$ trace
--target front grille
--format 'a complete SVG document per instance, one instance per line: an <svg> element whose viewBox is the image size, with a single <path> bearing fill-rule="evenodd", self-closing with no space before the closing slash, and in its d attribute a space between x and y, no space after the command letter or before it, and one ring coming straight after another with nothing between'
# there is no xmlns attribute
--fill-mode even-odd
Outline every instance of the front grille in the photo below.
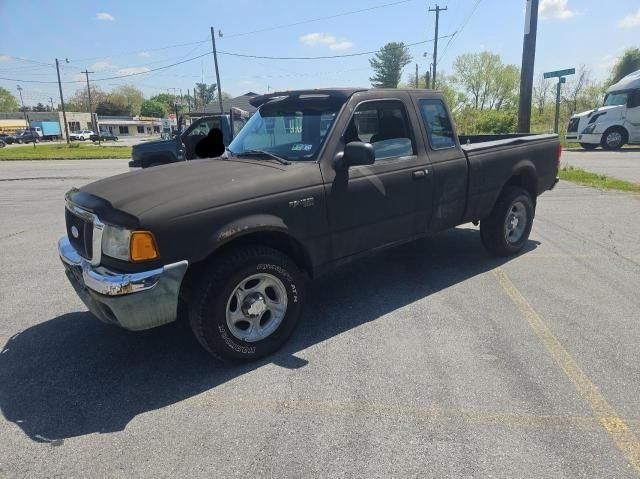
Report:
<svg viewBox="0 0 640 479"><path fill-rule="evenodd" d="M90 221L77 215L67 208L65 208L65 214L67 234L70 243L79 254L86 259L91 260L93 255L93 223Z"/></svg>
<svg viewBox="0 0 640 479"><path fill-rule="evenodd" d="M579 122L579 118L571 118L569 121L567 131L569 133L578 131Z"/></svg>

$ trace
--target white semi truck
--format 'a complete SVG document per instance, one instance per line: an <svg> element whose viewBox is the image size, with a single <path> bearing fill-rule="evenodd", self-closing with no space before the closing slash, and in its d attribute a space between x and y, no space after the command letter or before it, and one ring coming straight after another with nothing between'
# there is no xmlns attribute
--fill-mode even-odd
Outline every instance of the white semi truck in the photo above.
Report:
<svg viewBox="0 0 640 479"><path fill-rule="evenodd" d="M627 144L640 144L640 69L626 76L606 90L603 106L598 108L573 115L569 121L566 136L566 140L570 142L578 142L585 150L591 150L600 146L608 150L616 150Z"/></svg>

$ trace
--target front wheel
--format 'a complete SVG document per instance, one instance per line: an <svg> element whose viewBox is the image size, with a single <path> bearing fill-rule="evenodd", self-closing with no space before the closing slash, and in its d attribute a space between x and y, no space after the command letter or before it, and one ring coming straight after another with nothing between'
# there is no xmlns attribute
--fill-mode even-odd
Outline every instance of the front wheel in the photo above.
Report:
<svg viewBox="0 0 640 479"><path fill-rule="evenodd" d="M279 251L260 246L251 246L229 252L205 270L195 291L190 310L190 323L195 336L204 348L215 357L225 360L247 361L256 360L274 352L288 339L297 324L302 311L305 291L304 278L293 261Z"/></svg>
<svg viewBox="0 0 640 479"><path fill-rule="evenodd" d="M625 131L618 127L614 127L609 129L603 134L601 142L602 147L607 150L615 150L619 149L624 145L625 141Z"/></svg>
<svg viewBox="0 0 640 479"><path fill-rule="evenodd" d="M587 151L594 150L600 145L596 144L584 143L580 143L580 146L585 150L589 150Z"/></svg>
<svg viewBox="0 0 640 479"><path fill-rule="evenodd" d="M490 215L481 221L480 228L481 240L486 249L495 256L507 256L515 254L522 250L528 239L532 227L535 209L531 196L525 189L513 186L507 186L500 195Z"/></svg>

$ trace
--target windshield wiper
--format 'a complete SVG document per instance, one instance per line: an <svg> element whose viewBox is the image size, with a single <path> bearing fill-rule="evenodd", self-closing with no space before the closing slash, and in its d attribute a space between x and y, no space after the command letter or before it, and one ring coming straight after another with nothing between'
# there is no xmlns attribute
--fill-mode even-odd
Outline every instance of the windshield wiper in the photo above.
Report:
<svg viewBox="0 0 640 479"><path fill-rule="evenodd" d="M263 150L254 149L250 149L238 154L239 157L245 155L249 156L254 155L264 155L276 160L280 163L284 165L289 165L292 163L287 160L273 153Z"/></svg>

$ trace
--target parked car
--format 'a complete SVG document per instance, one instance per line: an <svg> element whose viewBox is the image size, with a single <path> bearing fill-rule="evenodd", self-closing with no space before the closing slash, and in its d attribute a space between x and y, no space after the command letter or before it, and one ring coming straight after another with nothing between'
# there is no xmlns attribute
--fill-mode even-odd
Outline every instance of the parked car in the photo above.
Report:
<svg viewBox="0 0 640 479"><path fill-rule="evenodd" d="M4 142L6 144L12 144L14 141L14 136L6 134L0 134L0 140Z"/></svg>
<svg viewBox="0 0 640 479"><path fill-rule="evenodd" d="M70 141L71 140L75 140L84 141L90 139L91 135L94 135L94 132L90 130L78 130L80 131L73 132L69 134Z"/></svg>
<svg viewBox="0 0 640 479"><path fill-rule="evenodd" d="M627 144L640 144L640 69L624 77L618 82L607 89L603 106L598 108L573 115L568 122L566 141L577 142L586 150L592 150L600 146L607 150L616 150Z"/></svg>
<svg viewBox="0 0 640 479"><path fill-rule="evenodd" d="M469 136L461 147L443 95L430 90L368 89L322 89L272 93L251 99L258 110L231 143L224 157L179 163L114 176L69 191L66 196L66 234L57 246L69 280L90 311L102 321L134 331L151 328L176 320L179 311L187 310L191 327L201 346L218 358L252 361L276 351L291 335L301 315L306 296L306 278L314 278L366 254L470 222L480 223L480 240L493 255L515 255L524 249L531 231L538 196L556 185L561 151L557 135L532 135L487 141Z"/></svg>
<svg viewBox="0 0 640 479"><path fill-rule="evenodd" d="M28 143L40 143L40 136L32 131L25 130L14 137L14 142L19 144Z"/></svg>
<svg viewBox="0 0 640 479"><path fill-rule="evenodd" d="M191 160L196 158L195 148L197 143L208 135L209 129L218 128L223 132L223 142L227 147L233 138L243 127L249 117L249 113L234 107L229 114L218 114L200 118L196 120L182 133L167 140L150 141L132 146L132 161L129 162L129 166L135 168L144 168L182 161Z"/></svg>
<svg viewBox="0 0 640 479"><path fill-rule="evenodd" d="M118 137L110 133L105 131L102 131L98 133L100 134L94 134L90 135L89 139L94 142L103 141L118 141Z"/></svg>
<svg viewBox="0 0 640 479"><path fill-rule="evenodd" d="M5 141L4 140L0 138L0 148L4 148L6 145Z"/></svg>

